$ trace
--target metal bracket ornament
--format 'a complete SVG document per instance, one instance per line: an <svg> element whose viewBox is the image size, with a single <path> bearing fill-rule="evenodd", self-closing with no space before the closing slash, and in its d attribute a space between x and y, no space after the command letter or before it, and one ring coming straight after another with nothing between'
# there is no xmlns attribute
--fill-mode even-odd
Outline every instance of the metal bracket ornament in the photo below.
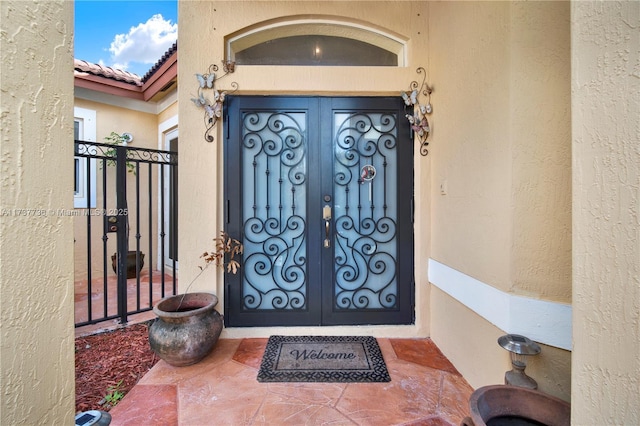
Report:
<svg viewBox="0 0 640 426"><path fill-rule="evenodd" d="M423 74L422 82L412 81L409 86L409 93L402 91L401 95L405 103L405 116L411 124L411 128L420 141L420 154L424 156L428 155L428 151L427 147L429 143L427 140L430 132L430 126L426 116L432 114L432 106L430 100L430 96L433 90L426 82L426 71L422 66L415 71L419 74ZM420 95L424 95L427 99L427 104L420 103Z"/></svg>
<svg viewBox="0 0 640 426"><path fill-rule="evenodd" d="M222 117L224 100L227 95L238 90L238 84L235 82L231 82L232 91L219 91L216 87L217 82L229 74L235 72L235 62L229 61L222 61L224 74L216 78L216 73L218 70L218 66L214 64L209 66L208 73L202 74L195 74L198 81L198 88L197 97L191 99L198 108L204 109L204 121L206 129L204 135L206 142L212 142L216 139L211 134L217 123L218 119ZM205 95L205 90L212 90L213 102Z"/></svg>

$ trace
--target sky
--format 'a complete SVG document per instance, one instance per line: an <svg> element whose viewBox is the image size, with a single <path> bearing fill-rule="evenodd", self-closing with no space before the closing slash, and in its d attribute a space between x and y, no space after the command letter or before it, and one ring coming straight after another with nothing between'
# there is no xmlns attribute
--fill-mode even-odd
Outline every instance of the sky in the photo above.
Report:
<svg viewBox="0 0 640 426"><path fill-rule="evenodd" d="M136 1L120 0L75 0L75 25L74 58L131 72L142 77L155 64L177 39L177 0L140 0Z"/></svg>

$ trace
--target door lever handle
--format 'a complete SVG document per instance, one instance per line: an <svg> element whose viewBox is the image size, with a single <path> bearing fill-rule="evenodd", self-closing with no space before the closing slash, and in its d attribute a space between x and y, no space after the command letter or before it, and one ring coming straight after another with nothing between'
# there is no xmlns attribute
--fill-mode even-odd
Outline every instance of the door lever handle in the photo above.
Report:
<svg viewBox="0 0 640 426"><path fill-rule="evenodd" d="M324 248L329 248L330 246L330 240L329 236L330 232L330 222L329 220L325 220L325 231Z"/></svg>
<svg viewBox="0 0 640 426"><path fill-rule="evenodd" d="M330 241L330 232L331 210L331 206L327 204L323 208L323 218L325 222L325 234L324 245L323 243L324 248L329 248L331 244Z"/></svg>

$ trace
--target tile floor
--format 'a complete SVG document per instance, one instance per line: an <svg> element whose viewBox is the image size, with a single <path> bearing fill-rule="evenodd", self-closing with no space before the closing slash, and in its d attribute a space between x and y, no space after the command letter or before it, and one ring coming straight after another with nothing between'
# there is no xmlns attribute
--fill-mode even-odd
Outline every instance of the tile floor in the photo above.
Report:
<svg viewBox="0 0 640 426"><path fill-rule="evenodd" d="M259 383L256 378L267 339L221 339L210 355L198 364L187 367L173 367L161 361L148 373L111 412L113 426L128 425L163 426L176 425L187 426L222 425L425 425L443 426L458 425L468 413L468 400L473 390L430 339L378 339L392 382L385 383ZM86 281L78 280L75 287L76 320L87 320L88 294ZM122 326L116 319L100 323L76 328L76 337ZM94 315L103 313L104 300L95 284L92 289L91 304ZM115 277L108 280L108 313L115 309ZM136 306L136 279L129 279L128 286L128 306ZM154 318L153 312L149 312L129 316L130 324ZM145 271L141 275L142 294L148 294L149 275ZM161 297L160 288L154 285L152 299L155 304ZM166 275L166 295L170 293L171 277ZM160 283L160 273L154 273L151 282Z"/></svg>
<svg viewBox="0 0 640 426"><path fill-rule="evenodd" d="M89 305L91 309L91 319L109 316L117 315L117 278L114 274L107 277L106 290L107 297L105 310L104 287L104 278L98 277L93 279L91 289L88 286L88 280L77 279L74 284L75 322L80 323L88 321L89 317ZM132 311L138 308L151 308L165 296L173 295L173 277L165 273L165 291L162 293L162 274L158 271L154 271L151 275L145 268L140 275L140 289L137 291L137 278L127 279L127 302L128 310ZM76 337L121 327L119 319L113 319L94 324L77 327L75 333ZM148 311L128 316L129 323L136 323L156 318L152 311ZM89 303L89 289L92 297Z"/></svg>
<svg viewBox="0 0 640 426"><path fill-rule="evenodd" d="M386 383L259 383L256 378L267 339L220 339L210 356L197 364L186 367L173 367L161 360L111 411L112 426L131 425L180 425L184 426L217 425L427 425L441 426L458 425L468 413L468 400L473 390L430 339L382 339L378 340L392 380Z"/></svg>

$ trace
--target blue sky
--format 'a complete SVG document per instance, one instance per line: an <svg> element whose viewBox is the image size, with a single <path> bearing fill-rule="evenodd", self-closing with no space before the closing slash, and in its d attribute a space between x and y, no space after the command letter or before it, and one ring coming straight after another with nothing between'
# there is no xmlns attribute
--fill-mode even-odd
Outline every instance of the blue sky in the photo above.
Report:
<svg viewBox="0 0 640 426"><path fill-rule="evenodd" d="M103 1L93 0L75 0L75 23L74 58L80 59L128 71L143 76L162 56L177 38L177 0L140 0L136 1L118 0Z"/></svg>

